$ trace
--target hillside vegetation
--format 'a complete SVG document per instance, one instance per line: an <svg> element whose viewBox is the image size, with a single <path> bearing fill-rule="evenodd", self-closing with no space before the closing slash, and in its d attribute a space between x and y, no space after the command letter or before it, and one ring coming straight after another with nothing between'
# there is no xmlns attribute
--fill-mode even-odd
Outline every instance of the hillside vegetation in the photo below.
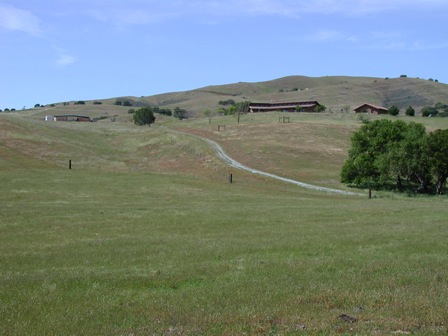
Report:
<svg viewBox="0 0 448 336"><path fill-rule="evenodd" d="M135 104L148 104L170 108L181 107L200 115L207 110L217 110L219 100L232 99L237 102L249 100L253 102L288 101L301 101L316 100L327 107L327 111L339 112L348 106L352 112L353 108L367 102L388 108L395 105L404 111L409 105L413 106L417 113L425 106L432 106L439 102L448 103L448 85L428 80L407 77L391 78L332 76L315 78L302 76L290 76L274 80L255 83L242 82L233 84L210 86L189 91L168 93L145 97L122 97L118 99L131 101ZM113 99L108 101L110 103L116 101Z"/></svg>
<svg viewBox="0 0 448 336"><path fill-rule="evenodd" d="M433 197L378 193L370 200L365 196L344 196L308 190L230 168L218 158L205 141L191 135L198 135L218 141L229 155L248 166L312 184L343 189L338 177L350 146L351 133L362 125L361 117L346 113L293 113L289 123L279 122L282 113L245 114L238 124L235 116L219 116L181 120L159 115L151 127L133 125L129 107L118 106L111 100L99 105L64 105L0 114L0 267L0 335L95 334L106 335L233 335L404 334L443 335L447 333L448 268L446 219L448 214L446 196ZM44 116L67 113L100 118L98 122L45 122ZM448 119L398 116L400 120L423 122L428 130L448 127ZM228 173L234 173L233 184L228 181ZM372 119L393 117L363 116Z"/></svg>

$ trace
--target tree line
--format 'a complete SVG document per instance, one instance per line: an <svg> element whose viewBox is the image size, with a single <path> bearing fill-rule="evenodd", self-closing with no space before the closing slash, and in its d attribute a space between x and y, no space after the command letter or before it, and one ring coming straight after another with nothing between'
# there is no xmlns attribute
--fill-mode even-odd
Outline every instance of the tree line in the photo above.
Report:
<svg viewBox="0 0 448 336"><path fill-rule="evenodd" d="M149 125L155 122L156 117L153 115L156 113L169 116L172 116L180 120L188 118L188 114L187 110L177 107L173 110L156 107L144 107L137 110L131 109L127 112L130 114L133 114L133 122L137 125Z"/></svg>
<svg viewBox="0 0 448 336"><path fill-rule="evenodd" d="M383 119L384 120L365 121L361 128L352 135L348 158L343 165L341 173L341 182L359 187L372 188L382 190L414 191L424 193L431 193L442 194L448 175L448 130L437 130L427 134L425 126L419 123L406 123L400 120L394 121Z"/></svg>

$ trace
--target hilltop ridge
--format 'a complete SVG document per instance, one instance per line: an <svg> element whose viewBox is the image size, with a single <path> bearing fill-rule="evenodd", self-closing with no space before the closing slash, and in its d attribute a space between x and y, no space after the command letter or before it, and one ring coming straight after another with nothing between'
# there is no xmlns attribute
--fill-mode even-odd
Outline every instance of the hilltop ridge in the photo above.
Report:
<svg viewBox="0 0 448 336"><path fill-rule="evenodd" d="M319 77L290 76L267 81L251 83L247 82L219 85L212 85L187 91L167 93L137 98L132 98L137 103L149 104L171 108L177 106L199 113L209 109L218 109L218 101L228 98L237 101L249 100L254 102L275 101L286 101L317 100L331 111L338 112L344 107L350 106L350 111L355 107L366 102L381 106L389 107L396 104L401 110L411 105L418 111L423 107L433 105L439 102L448 103L448 85L429 80L407 77L389 78L335 76Z"/></svg>
<svg viewBox="0 0 448 336"><path fill-rule="evenodd" d="M242 82L218 85L212 85L185 91L163 93L154 95L137 97L133 96L125 96L100 99L88 100L89 105L94 102L112 106L118 101L129 101L134 108L145 106L157 106L170 109L177 107L187 110L190 115L200 116L206 111L216 111L221 107L219 101L232 99L236 102L248 101L257 102L317 101L327 107L327 112L338 112L345 111L352 112L355 107L365 103L369 103L388 108L395 105L403 111L409 106L413 107L418 114L423 107L432 106L438 103L448 104L448 85L432 80L406 77L390 78L338 76L313 77L298 76L289 76L281 78L259 82ZM72 105L79 100L75 98L69 103ZM96 105L91 111L97 108L101 109L101 105ZM61 107L63 101L55 104Z"/></svg>

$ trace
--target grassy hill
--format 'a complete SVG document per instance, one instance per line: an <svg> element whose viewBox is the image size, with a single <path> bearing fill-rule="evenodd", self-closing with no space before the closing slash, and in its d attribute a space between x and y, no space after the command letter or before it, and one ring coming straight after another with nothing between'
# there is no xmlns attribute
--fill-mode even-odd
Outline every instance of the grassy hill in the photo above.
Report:
<svg viewBox="0 0 448 336"><path fill-rule="evenodd" d="M291 123L279 123L279 113L245 114L238 125L234 116L197 118L181 121L157 115L156 125L140 127L133 124L127 108L114 105L113 99L98 105L59 105L0 115L0 323L0 335L82 334L123 335L221 335L411 334L446 334L448 286L446 218L448 214L447 197L409 196L379 193L371 200L361 196L344 196L312 191L233 169L222 162L205 142L188 134L194 134L213 139L222 145L228 154L246 165L283 176L319 185L340 188L339 171L347 155L351 134L362 124L357 115L342 113L290 113ZM263 98L271 94L292 95L300 92L278 92L298 83L289 79L269 84L248 85ZM63 113L84 114L102 119L96 123L44 122L44 116ZM225 86L206 88L216 93L193 92L187 104L208 104L204 97L225 97ZM429 130L448 127L447 118L400 117L404 120L422 122ZM339 318L343 314L355 317L358 321L350 324ZM234 184L228 183L228 173L234 173Z"/></svg>
<svg viewBox="0 0 448 336"><path fill-rule="evenodd" d="M350 106L350 110L359 105L366 102L387 107L395 105L404 111L410 104L418 112L423 106L432 106L438 102L447 103L448 99L448 85L422 79L404 77L388 79L381 78L363 77L332 76L315 78L300 76L291 76L270 81L255 83L239 83L205 87L189 91L169 93L146 97L124 97L138 104L149 104L171 108L178 106L199 114L207 110L217 110L219 100L233 99L237 101L249 100L255 102L286 101L316 100L325 105L330 111L339 112L346 106Z"/></svg>
<svg viewBox="0 0 448 336"><path fill-rule="evenodd" d="M94 116L98 116L102 113L107 112L106 116L111 116L117 111L121 113L128 110L115 105L116 101L130 101L134 108L141 106L156 106L173 109L179 107L188 110L191 116L201 117L205 111L216 111L220 108L219 101L232 99L238 102L242 101L263 102L301 101L316 100L327 107L327 111L337 113L348 107L351 113L355 107L367 102L376 105L387 107L394 105L399 106L403 115L407 106L412 106L418 115L422 107L431 106L439 102L448 104L448 85L423 79L404 77L387 79L383 78L363 77L331 76L317 78L301 76L291 76L265 82L251 83L242 82L233 84L210 86L187 91L166 93L152 96L133 97L129 96L106 99L96 101L108 106L110 110L106 111L99 105L89 106L88 111ZM84 105L76 105L62 106L62 102L57 104L58 109L54 113L62 111L84 112ZM94 101L88 101L87 105L92 105Z"/></svg>

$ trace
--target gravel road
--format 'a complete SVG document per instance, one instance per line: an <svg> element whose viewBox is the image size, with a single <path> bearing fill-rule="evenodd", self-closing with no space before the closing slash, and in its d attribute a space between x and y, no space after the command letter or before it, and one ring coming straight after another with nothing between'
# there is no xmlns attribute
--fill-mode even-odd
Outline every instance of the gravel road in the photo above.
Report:
<svg viewBox="0 0 448 336"><path fill-rule="evenodd" d="M196 137L210 144L216 152L219 157L224 161L234 168L247 171L251 173L265 176L279 180L284 182L289 183L308 189L319 191L344 195L357 196L363 196L363 194L346 191L330 188L313 185L283 177L248 167L242 164L228 156L223 149L219 144L212 140L194 135Z"/></svg>

